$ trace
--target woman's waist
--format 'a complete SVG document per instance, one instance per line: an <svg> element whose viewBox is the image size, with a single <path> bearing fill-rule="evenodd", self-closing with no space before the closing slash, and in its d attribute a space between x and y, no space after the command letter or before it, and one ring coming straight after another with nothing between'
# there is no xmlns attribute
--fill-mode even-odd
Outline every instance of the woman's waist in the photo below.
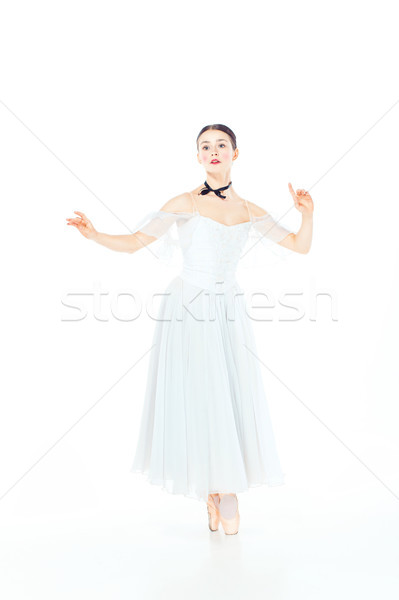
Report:
<svg viewBox="0 0 399 600"><path fill-rule="evenodd" d="M193 266L184 264L179 275L182 279L188 282L203 288L221 292L237 284L235 268L216 268L208 269L198 266Z"/></svg>

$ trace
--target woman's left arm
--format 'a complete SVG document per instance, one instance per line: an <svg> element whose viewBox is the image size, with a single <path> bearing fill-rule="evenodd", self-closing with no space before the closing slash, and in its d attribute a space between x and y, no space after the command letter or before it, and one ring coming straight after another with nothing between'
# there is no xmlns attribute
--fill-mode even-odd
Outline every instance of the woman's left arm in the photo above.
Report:
<svg viewBox="0 0 399 600"><path fill-rule="evenodd" d="M291 233L278 243L282 246L299 253L305 254L309 252L311 246L313 230L313 216L314 206L313 201L309 193L302 189L298 189L296 194L293 189L291 183L287 184L294 201L295 207L302 213L302 223L300 228L296 234Z"/></svg>

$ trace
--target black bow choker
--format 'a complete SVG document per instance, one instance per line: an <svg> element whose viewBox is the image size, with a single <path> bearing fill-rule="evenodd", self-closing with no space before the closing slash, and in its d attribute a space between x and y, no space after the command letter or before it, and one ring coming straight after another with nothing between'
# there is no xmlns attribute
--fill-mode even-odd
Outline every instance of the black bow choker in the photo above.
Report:
<svg viewBox="0 0 399 600"><path fill-rule="evenodd" d="M227 198L223 194L222 196L221 191L222 191L229 188L232 183L232 181L230 181L230 182L227 186L221 187L215 190L211 188L207 182L205 181L204 183L206 187L200 191L200 194L203 195L207 194L212 191L213 192L218 196L223 199Z"/></svg>

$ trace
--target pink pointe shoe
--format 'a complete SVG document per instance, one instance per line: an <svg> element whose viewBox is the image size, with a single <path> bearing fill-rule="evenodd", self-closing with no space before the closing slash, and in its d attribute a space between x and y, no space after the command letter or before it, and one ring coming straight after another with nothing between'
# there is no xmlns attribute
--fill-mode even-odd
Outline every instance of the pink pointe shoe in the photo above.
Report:
<svg viewBox="0 0 399 600"><path fill-rule="evenodd" d="M208 520L208 526L211 531L217 531L219 526L220 519L219 508L219 503L220 501L218 493L213 495L209 494L207 502Z"/></svg>
<svg viewBox="0 0 399 600"><path fill-rule="evenodd" d="M240 515L238 509L238 500L236 494L221 493L219 496L219 515L225 534L232 535L237 534L239 526L240 520Z"/></svg>

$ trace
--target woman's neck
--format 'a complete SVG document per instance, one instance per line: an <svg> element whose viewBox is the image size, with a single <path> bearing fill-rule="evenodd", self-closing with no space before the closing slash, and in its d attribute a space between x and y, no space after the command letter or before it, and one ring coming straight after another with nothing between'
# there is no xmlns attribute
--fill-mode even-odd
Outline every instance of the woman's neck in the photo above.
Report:
<svg viewBox="0 0 399 600"><path fill-rule="evenodd" d="M231 179L230 172L226 173L228 174L224 173L219 174L209 173L206 174L206 180L209 185L212 189L217 189L226 186L230 183ZM232 185L230 185L229 190L232 190Z"/></svg>

